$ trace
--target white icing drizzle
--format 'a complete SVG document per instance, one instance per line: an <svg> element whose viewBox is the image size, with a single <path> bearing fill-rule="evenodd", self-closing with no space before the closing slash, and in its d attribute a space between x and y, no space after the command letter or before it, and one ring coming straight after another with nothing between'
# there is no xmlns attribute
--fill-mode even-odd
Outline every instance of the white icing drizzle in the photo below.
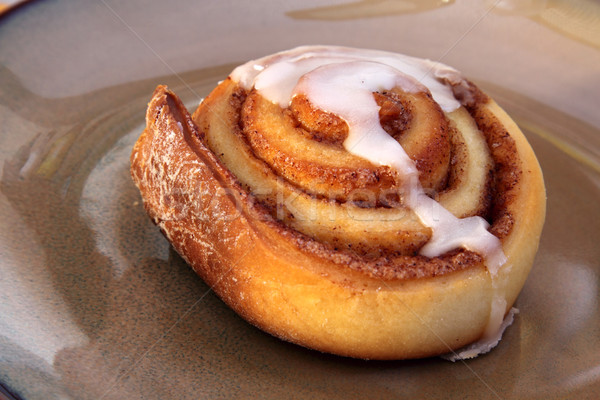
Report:
<svg viewBox="0 0 600 400"><path fill-rule="evenodd" d="M504 319L500 318L500 326L496 327L495 331L480 340L454 352L453 352L440 356L445 359L453 362L461 360L470 359L486 353L495 347L499 343L506 328L512 324L514 320L514 315L518 314L519 310L513 307Z"/></svg>
<svg viewBox="0 0 600 400"><path fill-rule="evenodd" d="M456 217L427 195L419 182L417 169L400 144L385 132L379 123L379 107L372 96L372 92L390 90L396 86L408 92L429 91L444 111L449 112L461 107L450 88L436 77L460 76L459 72L440 63L387 52L324 46L305 46L244 64L233 71L230 77L247 89L255 88L267 99L284 107L288 107L294 95L304 94L315 107L337 115L347 122L350 132L343 146L351 153L364 158L375 164L390 166L403 175L406 184L404 201L415 213L424 225L432 228L432 238L421 250L422 255L434 257L456 248L462 247L484 255L489 272L494 276L502 264L506 261L499 240L487 231L489 224L482 218L477 216L460 219Z"/></svg>
<svg viewBox="0 0 600 400"><path fill-rule="evenodd" d="M231 74L231 78L247 90L255 86L266 97L286 107L295 85L300 76L321 65L353 61L371 61L389 66L413 78L429 89L434 99L444 111L449 112L459 108L461 104L456 100L450 87L437 78L461 77L460 73L455 69L444 64L432 61L389 52L333 46L301 46L290 50L250 61L236 68ZM268 79L266 73L271 67L275 68L269 74L273 76ZM255 82L260 74L262 83Z"/></svg>
<svg viewBox="0 0 600 400"><path fill-rule="evenodd" d="M431 61L388 52L327 46L303 46L244 64L233 71L230 77L248 90L253 87L267 99L285 108L289 106L293 96L303 93L316 108L337 115L348 123L349 133L343 145L348 152L364 158L377 165L385 165L394 168L403 176L405 184L403 201L420 219L425 226L432 228L432 238L419 252L428 257L434 257L460 247L482 254L496 290L495 278L499 269L506 261L499 239L488 231L489 224L480 216L459 219L426 194L419 181L417 169L400 144L385 132L379 122L379 108L371 93L400 88L409 93L428 91L445 112L454 111L462 105L454 96L451 87L445 83L450 76L453 82L464 80L459 72L449 66ZM505 299L495 290L490 317L483 339L497 342L506 304Z"/></svg>

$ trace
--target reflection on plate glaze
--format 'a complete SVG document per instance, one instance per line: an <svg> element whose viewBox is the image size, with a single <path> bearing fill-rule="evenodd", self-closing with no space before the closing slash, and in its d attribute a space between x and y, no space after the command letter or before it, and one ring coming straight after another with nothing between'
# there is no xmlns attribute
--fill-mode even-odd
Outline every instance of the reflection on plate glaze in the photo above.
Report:
<svg viewBox="0 0 600 400"><path fill-rule="evenodd" d="M360 1L336 5L287 12L286 15L295 19L332 20L346 20L408 14L427 11L452 4L455 0L363 0Z"/></svg>
<svg viewBox="0 0 600 400"><path fill-rule="evenodd" d="M9 387L20 387L19 382L9 378L14 375L28 384L16 393L23 398L75 398L71 395L84 390L89 398L101 398L120 377L176 320L191 305L178 303L186 288L177 280L182 274L173 274L174 265L187 274L190 287L187 298L192 300L208 290L172 251L157 230L150 224L139 199L139 195L130 178L128 156L134 141L141 132L147 101L155 85L155 80L140 81L122 86L116 86L74 97L48 99L29 91L12 71L0 65L0 102L3 108L19 116L15 121L25 121L35 135L0 165L0 217L12 231L0 244L2 267L0 275L0 380ZM186 93L182 80L192 85L201 93L208 92L233 66L225 65L159 79ZM162 315L151 323L138 316L149 309ZM17 124L7 119L4 132L17 136ZM201 96L189 90L185 96L195 106ZM171 313L167 318L159 312L166 303ZM105 357L115 346L121 350Z"/></svg>
<svg viewBox="0 0 600 400"><path fill-rule="evenodd" d="M555 147L576 161L591 168L600 174L600 163L597 158L589 154L583 149L573 145L563 139L559 136L536 124L525 120L515 119L515 120L520 127L525 130L535 134L541 137L550 143Z"/></svg>
<svg viewBox="0 0 600 400"><path fill-rule="evenodd" d="M592 0L487 0L487 7L497 14L511 16L525 16L559 33L570 37L580 42L600 48L600 2ZM456 0L362 0L344 4L291 11L285 14L290 17L296 19L323 20L347 20L409 14L423 12L451 5Z"/></svg>
<svg viewBox="0 0 600 400"><path fill-rule="evenodd" d="M592 0L499 0L488 0L493 6L493 12L504 15L525 16L555 31L568 36L580 42L600 48L600 2Z"/></svg>

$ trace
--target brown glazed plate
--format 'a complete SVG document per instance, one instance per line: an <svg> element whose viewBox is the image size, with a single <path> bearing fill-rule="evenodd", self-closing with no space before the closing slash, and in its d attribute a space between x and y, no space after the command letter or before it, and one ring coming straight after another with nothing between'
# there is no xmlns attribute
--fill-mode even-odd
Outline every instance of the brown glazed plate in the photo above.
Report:
<svg viewBox="0 0 600 400"><path fill-rule="evenodd" d="M600 398L600 112L600 4L593 1L532 0L528 1L415 0L303 2L233 1L47 0L22 3L0 15L0 381L5 394L24 399L117 399L296 398L325 399L424 398L497 399ZM191 109L239 62L303 44L331 44L388 50L438 60L458 68L492 96L514 117L532 144L544 171L548 200L547 219L535 265L516 304L520 312L495 351L470 361L453 363L437 358L412 361L370 362L325 355L280 341L247 324L226 307L174 252L145 214L137 191L130 178L128 156L144 125L145 107L156 84L168 84Z"/></svg>

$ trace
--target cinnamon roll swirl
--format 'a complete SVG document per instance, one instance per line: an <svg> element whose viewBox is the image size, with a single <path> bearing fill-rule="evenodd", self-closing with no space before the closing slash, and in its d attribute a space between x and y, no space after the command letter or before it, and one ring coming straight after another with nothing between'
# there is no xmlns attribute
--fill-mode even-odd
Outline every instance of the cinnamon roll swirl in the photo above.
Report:
<svg viewBox="0 0 600 400"><path fill-rule="evenodd" d="M545 215L545 191L541 172L534 153L517 126L495 102L454 69L440 63L379 51L323 46L306 46L258 59L238 67L205 98L191 116L174 93L159 85L147 110L147 127L132 150L131 172L149 214L175 248L226 303L249 322L278 337L322 352L367 359L404 359L452 353L452 359L470 357L489 350L499 341L510 310L533 264Z"/></svg>

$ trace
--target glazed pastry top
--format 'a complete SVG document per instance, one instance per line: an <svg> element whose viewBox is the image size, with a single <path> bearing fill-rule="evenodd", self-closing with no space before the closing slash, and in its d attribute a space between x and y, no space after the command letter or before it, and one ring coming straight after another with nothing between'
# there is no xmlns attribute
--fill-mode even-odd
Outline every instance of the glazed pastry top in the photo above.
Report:
<svg viewBox="0 0 600 400"><path fill-rule="evenodd" d="M474 251L484 256L489 271L494 274L506 260L499 239L486 230L490 224L478 215L459 219L428 195L419 181L419 173L416 166L398 142L384 130L380 122L380 108L372 94L398 90L408 93L428 93L444 112L449 113L461 107L460 100L455 97L456 87L466 82L457 70L440 63L387 52L322 46L305 46L249 62L235 69L230 76L246 90L256 89L264 98L284 108L288 108L296 97L303 96L315 107L325 112L334 114L346 122L349 130L342 146L350 153L363 158L376 165L389 166L399 173L403 182L403 203L415 212L422 224L432 229L432 237L419 253L428 257L434 257L457 248L463 248ZM468 101L471 96L466 95L462 101Z"/></svg>

